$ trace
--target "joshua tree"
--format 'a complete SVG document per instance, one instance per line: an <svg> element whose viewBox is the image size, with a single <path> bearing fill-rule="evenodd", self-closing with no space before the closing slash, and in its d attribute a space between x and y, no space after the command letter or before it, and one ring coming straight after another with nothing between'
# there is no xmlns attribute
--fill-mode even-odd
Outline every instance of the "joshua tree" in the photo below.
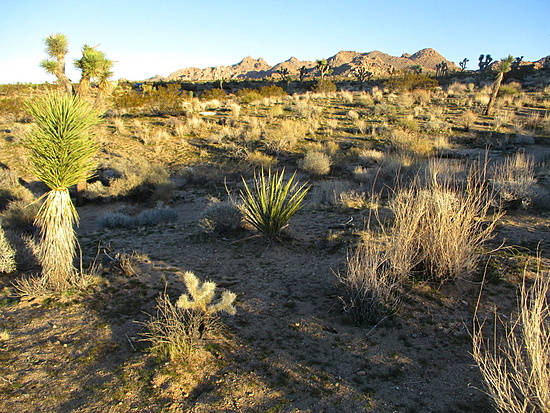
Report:
<svg viewBox="0 0 550 413"><path fill-rule="evenodd" d="M326 59L322 59L320 60L316 60L316 66L319 71L321 75L321 80L325 80L324 79L325 76L330 74L334 71L333 70L329 63L328 63Z"/></svg>
<svg viewBox="0 0 550 413"><path fill-rule="evenodd" d="M365 65L362 65L354 67L352 71L357 80L362 83L371 79L373 74L371 71L367 70L367 68Z"/></svg>
<svg viewBox="0 0 550 413"><path fill-rule="evenodd" d="M514 62L514 57L510 55L499 62L497 68L497 73L492 88L492 92L485 113L486 116L491 116L493 112L496 99L501 83L506 72L510 71L512 63Z"/></svg>
<svg viewBox="0 0 550 413"><path fill-rule="evenodd" d="M305 65L301 67L300 66L299 73L299 78L300 82L303 82L305 77L307 73L307 69Z"/></svg>
<svg viewBox="0 0 550 413"><path fill-rule="evenodd" d="M481 54L479 58L479 62L478 64L480 73L485 73L489 67L489 66L493 59L492 58L490 54L485 55Z"/></svg>
<svg viewBox="0 0 550 413"><path fill-rule="evenodd" d="M413 65L409 67L410 71L411 69L413 73L418 75L421 74L423 69L421 65Z"/></svg>
<svg viewBox="0 0 550 413"><path fill-rule="evenodd" d="M82 57L79 59L75 59L74 63L75 67L81 70L81 77L78 88L78 95L85 98L89 93L92 79L99 81L100 90L100 94L106 90L108 84L107 82L109 77L112 76L112 70L113 63L111 60L107 59L105 53L100 51L95 47L84 45L82 49Z"/></svg>
<svg viewBox="0 0 550 413"><path fill-rule="evenodd" d="M34 119L33 128L24 142L30 164L30 171L49 187L50 191L44 195L44 201L37 214L36 223L40 228L40 241L39 256L42 267L42 284L49 290L62 291L78 283L80 275L72 264L75 254L76 236L73 227L78 220L78 214L71 200L68 188L88 178L96 165L93 159L99 146L91 139L90 129L100 121L97 115L87 102L74 95L54 93L37 99L26 104L30 114Z"/></svg>
<svg viewBox="0 0 550 413"><path fill-rule="evenodd" d="M462 71L465 71L466 70L466 66L469 60L470 59L464 58L460 63L459 61L459 65Z"/></svg>
<svg viewBox="0 0 550 413"><path fill-rule="evenodd" d="M444 76L448 74L448 66L447 62L443 61L441 63L437 64L436 65L436 76Z"/></svg>
<svg viewBox="0 0 550 413"><path fill-rule="evenodd" d="M520 56L522 57L516 57L514 61L511 66L511 69L514 70L519 70L521 62L523 61L523 57L525 56Z"/></svg>
<svg viewBox="0 0 550 413"><path fill-rule="evenodd" d="M61 88L67 93L72 94L73 92L73 87L71 82L65 72L65 58L68 52L68 41L65 35L57 33L59 34L52 34L44 40L46 44L46 52L51 59L45 59L40 62L40 66L45 69L49 73L55 75Z"/></svg>

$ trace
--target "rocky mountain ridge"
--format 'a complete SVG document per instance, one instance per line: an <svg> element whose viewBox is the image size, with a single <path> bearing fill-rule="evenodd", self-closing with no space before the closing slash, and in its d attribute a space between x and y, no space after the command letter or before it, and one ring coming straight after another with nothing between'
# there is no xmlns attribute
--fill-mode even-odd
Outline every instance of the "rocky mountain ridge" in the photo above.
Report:
<svg viewBox="0 0 550 413"><path fill-rule="evenodd" d="M363 53L352 51L341 51L326 60L333 67L333 75L353 77L353 68L363 66L375 76L381 76L393 73L397 70L402 70L412 66L420 65L423 71L428 73L436 71L436 65L442 62L446 62L450 70L458 70L457 66L433 49L425 48L411 55L406 53L398 57L378 51ZM289 74L294 77L299 76L301 66L305 67L308 74L315 74L316 63L312 61L302 61L294 57L271 66L262 58L255 59L248 56L238 63L230 66L222 66L208 67L203 69L192 67L178 70L163 79L167 81L183 80L188 81L207 81L223 79L258 79L266 77L279 77L278 72L282 69L287 69Z"/></svg>

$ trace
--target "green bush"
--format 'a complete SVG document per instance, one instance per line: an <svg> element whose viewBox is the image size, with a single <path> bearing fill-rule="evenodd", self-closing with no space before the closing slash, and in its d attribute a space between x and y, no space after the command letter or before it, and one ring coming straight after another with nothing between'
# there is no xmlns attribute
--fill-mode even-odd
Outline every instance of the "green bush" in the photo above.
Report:
<svg viewBox="0 0 550 413"><path fill-rule="evenodd" d="M258 90L245 88L238 91L236 94L241 100L244 103L249 103L261 100L265 97L260 94Z"/></svg>
<svg viewBox="0 0 550 413"><path fill-rule="evenodd" d="M419 89L426 90L432 90L440 85L437 80L426 75L411 73L406 73L405 75L399 76L389 78L385 83L386 87L388 87L391 91L396 92L406 92Z"/></svg>
<svg viewBox="0 0 550 413"><path fill-rule="evenodd" d="M318 93L327 93L334 92L338 89L337 88L333 81L328 79L318 79L313 83L312 90L313 92Z"/></svg>
<svg viewBox="0 0 550 413"><path fill-rule="evenodd" d="M261 87L259 90L260 95L267 97L287 96L287 94L284 89L278 86L274 85L268 85Z"/></svg>
<svg viewBox="0 0 550 413"><path fill-rule="evenodd" d="M204 91L201 95L201 100L209 101L214 100L223 100L227 98L227 94L224 90L217 88L216 88Z"/></svg>

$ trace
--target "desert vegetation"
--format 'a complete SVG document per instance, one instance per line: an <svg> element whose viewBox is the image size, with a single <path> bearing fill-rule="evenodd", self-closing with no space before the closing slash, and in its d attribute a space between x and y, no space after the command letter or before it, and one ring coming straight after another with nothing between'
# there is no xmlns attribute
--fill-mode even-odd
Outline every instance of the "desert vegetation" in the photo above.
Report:
<svg viewBox="0 0 550 413"><path fill-rule="evenodd" d="M0 283L1 411L241 411L245 412L548 411L548 296L550 171L550 75L545 68L524 75L509 57L496 62L482 55L479 71L453 71L442 65L433 73L415 68L381 77L358 65L355 78L337 76L326 59L300 71L299 81L281 69L276 79L251 81L108 83L112 61L94 47L84 46L76 65L83 73L78 86L67 80L62 68L69 43L61 34L46 39L48 59L41 65L57 79L56 85L0 85Z"/></svg>

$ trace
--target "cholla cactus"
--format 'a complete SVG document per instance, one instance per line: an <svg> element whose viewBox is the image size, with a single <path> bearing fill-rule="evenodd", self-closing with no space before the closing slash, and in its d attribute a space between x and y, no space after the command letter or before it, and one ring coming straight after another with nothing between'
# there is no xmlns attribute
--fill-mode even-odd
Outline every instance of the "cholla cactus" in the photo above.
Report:
<svg viewBox="0 0 550 413"><path fill-rule="evenodd" d="M10 273L16 271L15 255L16 253L6 238L3 228L0 225L0 273Z"/></svg>
<svg viewBox="0 0 550 413"><path fill-rule="evenodd" d="M177 307L190 310L195 309L202 311L208 314L214 314L220 311L225 311L233 316L236 312L234 305L236 294L229 291L223 291L220 299L216 303L212 303L215 294L216 284L213 282L204 282L201 286L199 279L191 272L184 273L184 282L190 295L182 294L176 303Z"/></svg>

